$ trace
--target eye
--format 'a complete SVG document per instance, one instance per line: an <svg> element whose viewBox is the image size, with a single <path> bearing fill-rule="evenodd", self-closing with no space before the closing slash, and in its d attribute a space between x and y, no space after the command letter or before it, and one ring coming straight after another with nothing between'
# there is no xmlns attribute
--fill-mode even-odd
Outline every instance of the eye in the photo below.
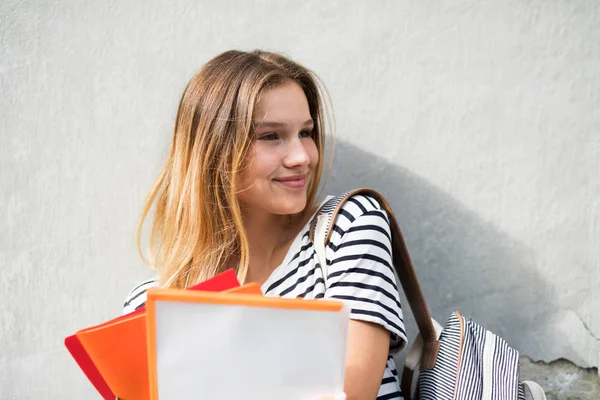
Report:
<svg viewBox="0 0 600 400"><path fill-rule="evenodd" d="M304 130L299 133L299 137L304 138L312 138L313 136L313 131L311 130Z"/></svg>
<svg viewBox="0 0 600 400"><path fill-rule="evenodd" d="M261 140L270 141L279 139L279 137L277 133L265 133L267 134L260 135L258 139Z"/></svg>

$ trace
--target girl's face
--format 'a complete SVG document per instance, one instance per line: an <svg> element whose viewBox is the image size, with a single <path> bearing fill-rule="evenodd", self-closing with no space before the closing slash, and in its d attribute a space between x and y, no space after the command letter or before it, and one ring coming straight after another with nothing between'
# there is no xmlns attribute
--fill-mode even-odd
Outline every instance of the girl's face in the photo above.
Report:
<svg viewBox="0 0 600 400"><path fill-rule="evenodd" d="M255 135L250 153L249 168L241 173L240 201L250 212L261 211L271 214L282 215L300 213L307 205L307 191L319 159L318 151L312 135L313 123L305 94L296 82L288 81L282 85L265 91L256 105L253 117L255 128Z"/></svg>

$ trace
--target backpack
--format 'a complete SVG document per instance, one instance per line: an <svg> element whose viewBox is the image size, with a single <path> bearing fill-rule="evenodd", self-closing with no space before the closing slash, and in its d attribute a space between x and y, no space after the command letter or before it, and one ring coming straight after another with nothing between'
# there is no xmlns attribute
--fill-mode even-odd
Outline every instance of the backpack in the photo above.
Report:
<svg viewBox="0 0 600 400"><path fill-rule="evenodd" d="M392 240L392 257L397 276L404 291L418 328L419 332L407 356L401 380L401 389L406 400L525 400L527 391L533 400L547 400L544 391L537 383L529 381L519 381L519 352L507 344L504 340L457 312L450 315L444 328L431 317L404 240L392 209L384 197L373 189L360 188L330 200L321 207L311 222L309 234L316 251L323 273L326 287L327 278L325 249L333 232L330 228L346 200L355 195L365 195L374 198L387 213L390 224Z"/></svg>

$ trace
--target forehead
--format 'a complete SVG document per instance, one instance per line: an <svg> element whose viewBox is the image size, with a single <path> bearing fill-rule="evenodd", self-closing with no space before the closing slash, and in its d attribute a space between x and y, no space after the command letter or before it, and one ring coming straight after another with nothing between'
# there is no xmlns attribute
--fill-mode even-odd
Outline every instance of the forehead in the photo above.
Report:
<svg viewBox="0 0 600 400"><path fill-rule="evenodd" d="M269 89L262 93L255 107L253 118L257 124L266 119L270 121L275 120L292 123L299 121L303 122L311 117L307 99L301 87L295 81L288 81L283 84Z"/></svg>

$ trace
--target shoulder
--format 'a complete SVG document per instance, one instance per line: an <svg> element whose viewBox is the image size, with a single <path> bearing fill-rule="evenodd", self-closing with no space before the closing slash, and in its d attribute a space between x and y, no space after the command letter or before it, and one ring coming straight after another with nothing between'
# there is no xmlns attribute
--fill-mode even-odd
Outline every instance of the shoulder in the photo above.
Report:
<svg viewBox="0 0 600 400"><path fill-rule="evenodd" d="M367 213L367 215L384 211L380 204L373 196L366 194L356 194L349 197L342 207L342 210L349 213L356 218L357 218Z"/></svg>
<svg viewBox="0 0 600 400"><path fill-rule="evenodd" d="M377 200L377 199L368 194L355 194L347 198L337 214L333 215L334 211L347 194L343 194L329 200L321 212L328 214L333 219L331 228L341 235L353 226L366 224L371 225L378 225L389 226L389 221L388 216L385 210Z"/></svg>
<svg viewBox="0 0 600 400"><path fill-rule="evenodd" d="M157 282L153 279L147 279L137 285L130 291L126 297L123 307L123 315L134 311L138 308L144 305L146 300L146 291L150 288L157 287Z"/></svg>

